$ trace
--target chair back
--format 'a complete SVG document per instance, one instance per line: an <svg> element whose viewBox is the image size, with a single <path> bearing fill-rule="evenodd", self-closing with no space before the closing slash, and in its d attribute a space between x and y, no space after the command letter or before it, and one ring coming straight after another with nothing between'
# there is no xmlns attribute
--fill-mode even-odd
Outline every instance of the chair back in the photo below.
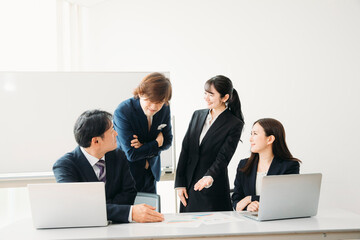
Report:
<svg viewBox="0 0 360 240"><path fill-rule="evenodd" d="M157 212L161 212L160 195L153 193L138 192L134 202L134 204L140 204L144 203L149 205L155 207Z"/></svg>

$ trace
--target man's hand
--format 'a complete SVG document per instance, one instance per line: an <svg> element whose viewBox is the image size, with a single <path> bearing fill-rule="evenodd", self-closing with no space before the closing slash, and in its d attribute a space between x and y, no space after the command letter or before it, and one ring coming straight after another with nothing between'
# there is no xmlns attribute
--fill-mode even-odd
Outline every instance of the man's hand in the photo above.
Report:
<svg viewBox="0 0 360 240"><path fill-rule="evenodd" d="M156 140L158 143L158 147L161 147L163 144L164 139L163 134L164 133L160 132L157 137Z"/></svg>
<svg viewBox="0 0 360 240"><path fill-rule="evenodd" d="M179 195L180 200L184 206L185 208L187 205L186 199L188 199L188 195L186 189L187 188L178 188L177 191L178 197Z"/></svg>
<svg viewBox="0 0 360 240"><path fill-rule="evenodd" d="M136 204L138 205L133 205L132 210L132 220L136 222L142 223L153 222L162 222L164 219L164 215L155 211L156 208L146 204Z"/></svg>
<svg viewBox="0 0 360 240"><path fill-rule="evenodd" d="M138 137L137 135L133 135L133 138L135 139L131 140L131 146L137 149L138 148L140 148L143 144L139 142Z"/></svg>

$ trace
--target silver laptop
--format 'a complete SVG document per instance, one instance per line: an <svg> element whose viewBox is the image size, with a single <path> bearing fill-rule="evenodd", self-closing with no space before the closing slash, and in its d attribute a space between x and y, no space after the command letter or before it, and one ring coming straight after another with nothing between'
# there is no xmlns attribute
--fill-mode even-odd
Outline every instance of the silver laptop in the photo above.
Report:
<svg viewBox="0 0 360 240"><path fill-rule="evenodd" d="M104 182L82 182L80 183L59 183L37 184L29 184L28 188L30 204L32 215L33 223L36 228L56 228L77 227L100 226L106 226L108 223L107 219L105 193Z"/></svg>
<svg viewBox="0 0 360 240"><path fill-rule="evenodd" d="M241 212L242 215L260 221L282 219L292 218L309 217L314 216L317 214L322 174L318 173L311 174L278 175L266 176L263 179L258 212Z"/></svg>

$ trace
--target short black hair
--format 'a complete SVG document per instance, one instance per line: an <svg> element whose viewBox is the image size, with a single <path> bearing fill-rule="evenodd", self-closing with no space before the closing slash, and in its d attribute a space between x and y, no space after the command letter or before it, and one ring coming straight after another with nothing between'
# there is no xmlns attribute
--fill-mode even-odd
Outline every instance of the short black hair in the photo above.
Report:
<svg viewBox="0 0 360 240"><path fill-rule="evenodd" d="M111 127L112 118L112 114L105 111L99 110L88 110L81 114L77 120L74 126L74 134L76 142L82 147L86 148L90 147L92 138L95 137L103 137L104 133Z"/></svg>

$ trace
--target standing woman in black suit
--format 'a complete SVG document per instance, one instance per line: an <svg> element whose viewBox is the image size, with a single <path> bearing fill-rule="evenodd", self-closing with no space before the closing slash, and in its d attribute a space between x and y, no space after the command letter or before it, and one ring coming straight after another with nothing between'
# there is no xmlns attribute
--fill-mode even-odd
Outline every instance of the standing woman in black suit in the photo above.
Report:
<svg viewBox="0 0 360 240"><path fill-rule="evenodd" d="M283 125L277 120L270 118L263 118L255 122L252 128L250 140L251 146L251 154L250 158L241 160L238 166L234 187L234 192L232 196L233 204L233 208L237 211L247 210L250 211L258 211L262 182L262 177L268 175L298 174L300 166L299 165L300 160L293 157L288 148L285 139L285 131Z"/></svg>
<svg viewBox="0 0 360 240"><path fill-rule="evenodd" d="M228 175L227 167L234 153L239 142L244 122L240 101L237 92L234 88L230 79L221 75L212 78L205 83L205 94L204 98L208 105L208 109L198 110L194 112L183 142L176 173L175 186L181 201L180 208L180 212L222 211L227 211L232 209L230 195Z"/></svg>

